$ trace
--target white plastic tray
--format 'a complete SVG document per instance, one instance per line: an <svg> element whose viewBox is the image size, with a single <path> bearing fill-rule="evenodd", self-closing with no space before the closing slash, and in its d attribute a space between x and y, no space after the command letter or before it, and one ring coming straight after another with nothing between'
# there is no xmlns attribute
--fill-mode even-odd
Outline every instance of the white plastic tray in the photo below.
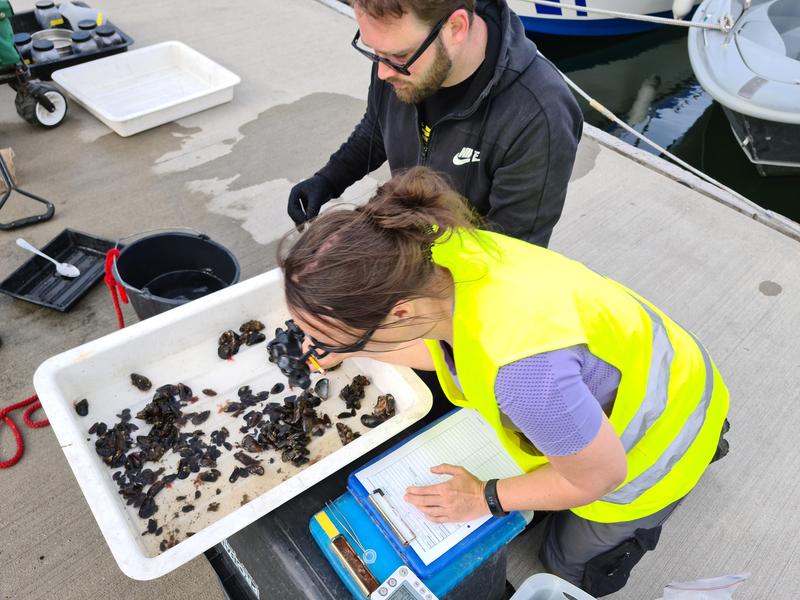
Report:
<svg viewBox="0 0 800 600"><path fill-rule="evenodd" d="M359 415L370 411L380 393L392 393L397 401L397 415L374 429L365 429L356 417L342 421L363 435L343 448L335 426L309 444L311 463L299 469L281 461L279 455L271 450L258 455L266 471L265 476L251 476L231 484L227 480L236 462L226 450L217 462L221 475L217 482L194 486L195 475L176 482L157 496L159 510L155 516L165 533L160 537L144 535L148 521L139 518L135 508L126 506L112 478L113 471L103 463L94 448L95 436L87 433L93 422L117 423L116 414L128 407L134 416L151 399L156 386L181 382L190 386L200 400L182 410L196 412L211 410L211 418L200 426L189 425L181 431L204 430L207 444L211 431L225 425L230 432L229 441L235 445L243 435L239 430L243 420L217 411L227 400L237 400L237 389L249 384L255 392L270 389L274 383L287 381L267 359L265 344L242 348L233 360L223 361L216 356L218 334L254 317L265 323L268 337L288 317L284 303L280 271L274 270L88 343L47 360L35 373L34 385L57 438L101 530L122 572L135 579L146 580L161 576L205 551L403 430L430 412L431 393L411 370L366 359L350 359L329 375L331 394L316 410L329 415L335 424L345 405L338 397L339 389L360 372L371 378ZM193 512L182 514L176 496L194 494L196 488L202 490ZM133 371L150 377L154 389L143 393L132 386L128 375ZM178 528L180 543L161 553L158 548L161 538ZM83 398L89 401L89 415L78 417L72 403ZM180 457L168 452L162 460L173 467ZM140 429L135 434L146 435L150 426L134 418ZM204 510L210 501L221 503L218 512ZM200 392L207 387L219 392L216 397L207 397ZM300 392L287 390L267 400L278 401L285 395Z"/></svg>
<svg viewBox="0 0 800 600"><path fill-rule="evenodd" d="M168 41L115 55L56 71L52 75L53 79L92 114L121 136L126 137L232 100L234 86L241 82L239 77L183 43L176 41Z"/></svg>

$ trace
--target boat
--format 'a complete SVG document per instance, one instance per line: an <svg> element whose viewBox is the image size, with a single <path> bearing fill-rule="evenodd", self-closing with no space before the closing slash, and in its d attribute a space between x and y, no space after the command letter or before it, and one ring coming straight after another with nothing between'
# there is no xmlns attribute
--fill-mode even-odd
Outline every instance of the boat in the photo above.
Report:
<svg viewBox="0 0 800 600"><path fill-rule="evenodd" d="M688 48L691 65L700 84L723 108L739 145L762 176L800 174L800 2L792 0L703 0L692 20L698 23L725 23L729 28L728 32L693 28L688 34Z"/></svg>
<svg viewBox="0 0 800 600"><path fill-rule="evenodd" d="M509 6L520 18L528 32L533 33L569 36L608 36L632 34L650 30L660 26L655 23L629 19L592 12L592 8L641 16L669 17L684 18L701 0L547 0L548 4L537 3L533 0L508 0ZM587 11L555 6L551 3L584 7Z"/></svg>

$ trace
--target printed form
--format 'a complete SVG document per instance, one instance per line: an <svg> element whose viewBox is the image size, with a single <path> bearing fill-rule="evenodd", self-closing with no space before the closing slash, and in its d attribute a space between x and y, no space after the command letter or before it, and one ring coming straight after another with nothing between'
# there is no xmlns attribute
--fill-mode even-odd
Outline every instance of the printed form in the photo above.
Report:
<svg viewBox="0 0 800 600"><path fill-rule="evenodd" d="M438 524L427 520L424 514L403 499L407 487L434 484L448 480L451 476L431 474L430 467L445 463L462 466L481 480L511 477L522 474L522 470L503 447L492 427L473 409L462 409L418 435L396 451L357 473L356 477L370 494L380 489L401 523L392 518L400 531L410 530L413 538L409 544L427 566L492 517L488 515L465 523Z"/></svg>

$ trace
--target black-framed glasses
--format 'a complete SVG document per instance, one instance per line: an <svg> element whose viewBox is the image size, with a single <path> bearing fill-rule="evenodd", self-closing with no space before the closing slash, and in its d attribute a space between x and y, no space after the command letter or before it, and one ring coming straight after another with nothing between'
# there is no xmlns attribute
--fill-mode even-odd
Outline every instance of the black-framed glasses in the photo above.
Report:
<svg viewBox="0 0 800 600"><path fill-rule="evenodd" d="M381 63L406 76L410 76L410 68L428 48L435 40L446 22L456 11L465 7L462 5L436 23L430 33L418 48L409 58L405 63L401 65L367 50L359 46L358 42L360 38L360 29L356 33L351 44L358 52L374 62Z"/></svg>
<svg viewBox="0 0 800 600"><path fill-rule="evenodd" d="M323 358L331 353L336 354L354 353L362 350L376 332L378 328L373 328L368 331L352 344L340 346L335 346L326 344L319 341L312 336L307 335L312 344L311 348L315 350L320 350L323 354L317 354L316 358Z"/></svg>

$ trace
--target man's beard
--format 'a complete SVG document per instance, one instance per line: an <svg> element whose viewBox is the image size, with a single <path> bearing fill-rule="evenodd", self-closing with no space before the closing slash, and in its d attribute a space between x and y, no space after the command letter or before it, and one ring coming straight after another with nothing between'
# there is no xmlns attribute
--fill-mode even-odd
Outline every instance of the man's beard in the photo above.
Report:
<svg viewBox="0 0 800 600"><path fill-rule="evenodd" d="M405 103L412 104L418 104L432 95L442 87L442 85L449 75L452 68L452 62L441 40L437 38L435 45L436 53L433 62L425 74L421 74L419 82L413 83L404 78L389 78L388 81L392 84L398 99Z"/></svg>

